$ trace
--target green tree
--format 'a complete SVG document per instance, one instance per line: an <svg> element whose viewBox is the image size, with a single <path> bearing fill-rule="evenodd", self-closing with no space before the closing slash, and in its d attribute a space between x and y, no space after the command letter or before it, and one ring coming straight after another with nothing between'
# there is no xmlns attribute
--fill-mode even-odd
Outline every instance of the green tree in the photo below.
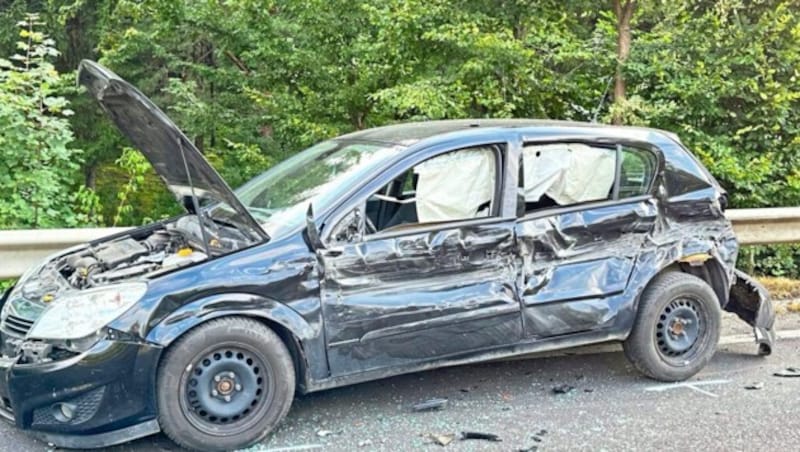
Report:
<svg viewBox="0 0 800 452"><path fill-rule="evenodd" d="M72 113L65 98L57 95L64 82L49 60L58 54L54 47L54 42L38 29L43 25L36 14L30 14L20 24L18 52L9 59L0 59L0 228L75 226L95 220L91 210L96 206L92 201L93 193L83 190L73 194L73 175L80 167L80 151L70 147L73 137L68 119Z"/></svg>

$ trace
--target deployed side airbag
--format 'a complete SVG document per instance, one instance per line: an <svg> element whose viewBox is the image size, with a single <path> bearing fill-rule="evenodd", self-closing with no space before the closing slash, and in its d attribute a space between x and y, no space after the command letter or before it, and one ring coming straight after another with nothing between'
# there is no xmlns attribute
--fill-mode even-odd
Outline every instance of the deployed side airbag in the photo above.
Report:
<svg viewBox="0 0 800 452"><path fill-rule="evenodd" d="M416 192L417 215L420 223L459 220L479 216L479 207L491 201L495 185L495 160L494 153L489 147L452 152L435 157L420 164L413 170L418 176Z"/></svg>
<svg viewBox="0 0 800 452"><path fill-rule="evenodd" d="M616 161L616 154L613 150L574 143L560 143L555 144L527 146L523 149L524 177L524 194L526 202L538 202L544 194L562 206L607 198L614 182Z"/></svg>

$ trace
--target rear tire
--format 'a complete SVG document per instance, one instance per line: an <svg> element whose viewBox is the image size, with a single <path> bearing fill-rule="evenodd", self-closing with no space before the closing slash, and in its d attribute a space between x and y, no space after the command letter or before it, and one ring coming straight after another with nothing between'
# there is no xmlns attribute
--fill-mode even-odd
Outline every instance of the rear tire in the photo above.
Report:
<svg viewBox="0 0 800 452"><path fill-rule="evenodd" d="M157 393L160 426L167 436L182 447L194 450L217 451L246 448L264 439L287 414L293 400L295 387L295 373L290 354L281 339L271 330L259 322L247 318L229 317L210 321L190 331L168 349L159 367Z"/></svg>
<svg viewBox="0 0 800 452"><path fill-rule="evenodd" d="M717 296L707 283L693 275L677 272L668 272L656 277L643 292L639 305L634 326L629 336L622 344L626 356L636 369L648 377L656 380L670 382L686 380L700 371L714 355L720 337L721 311Z"/></svg>

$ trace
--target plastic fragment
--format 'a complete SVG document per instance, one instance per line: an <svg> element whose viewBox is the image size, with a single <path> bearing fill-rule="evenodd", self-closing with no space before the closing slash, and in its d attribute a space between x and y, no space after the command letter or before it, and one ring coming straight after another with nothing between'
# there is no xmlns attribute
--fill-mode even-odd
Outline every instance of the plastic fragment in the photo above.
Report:
<svg viewBox="0 0 800 452"><path fill-rule="evenodd" d="M748 390L758 390L763 389L765 385L764 382L755 382L747 385L744 388Z"/></svg>
<svg viewBox="0 0 800 452"><path fill-rule="evenodd" d="M800 377L800 368L796 367L789 367L785 369L780 371L775 372L773 375L779 377Z"/></svg>
<svg viewBox="0 0 800 452"><path fill-rule="evenodd" d="M572 392L575 388L575 387L568 384L562 384L552 388L552 392L555 394L566 394Z"/></svg>
<svg viewBox="0 0 800 452"><path fill-rule="evenodd" d="M454 434L429 434L428 437L436 444L442 446L446 446L450 444L454 440L455 436Z"/></svg>
<svg viewBox="0 0 800 452"><path fill-rule="evenodd" d="M329 430L319 430L315 433L319 437L326 437L334 434L333 433L333 432Z"/></svg>
<svg viewBox="0 0 800 452"><path fill-rule="evenodd" d="M461 440L483 440L493 442L500 442L503 440L497 435L489 433L473 432L461 432Z"/></svg>
<svg viewBox="0 0 800 452"><path fill-rule="evenodd" d="M426 401L413 405L413 411L417 412L441 410L447 405L449 399L441 398L434 399L430 399Z"/></svg>

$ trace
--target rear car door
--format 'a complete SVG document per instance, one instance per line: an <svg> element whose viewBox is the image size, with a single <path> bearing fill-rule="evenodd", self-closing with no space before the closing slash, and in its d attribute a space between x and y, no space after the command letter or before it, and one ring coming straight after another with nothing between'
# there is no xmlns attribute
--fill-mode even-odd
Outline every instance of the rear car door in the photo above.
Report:
<svg viewBox="0 0 800 452"><path fill-rule="evenodd" d="M522 303L525 337L541 338L601 329L612 325L626 296L625 291L644 240L655 224L658 210L653 191L661 160L660 154L654 150L629 146L587 142L560 142L556 143L528 143L523 147L519 187L526 204L516 230L522 266L519 287Z"/></svg>
<svg viewBox="0 0 800 452"><path fill-rule="evenodd" d="M516 220L512 206L504 208L502 201L505 184L506 145L502 143L481 143L454 148L442 147L399 163L383 180L388 182L376 191L365 193L341 219L328 240L332 245L319 253L323 271L321 290L329 363L334 376L391 366L401 366L514 343L522 337L520 306L515 287L517 277L514 232Z"/></svg>

